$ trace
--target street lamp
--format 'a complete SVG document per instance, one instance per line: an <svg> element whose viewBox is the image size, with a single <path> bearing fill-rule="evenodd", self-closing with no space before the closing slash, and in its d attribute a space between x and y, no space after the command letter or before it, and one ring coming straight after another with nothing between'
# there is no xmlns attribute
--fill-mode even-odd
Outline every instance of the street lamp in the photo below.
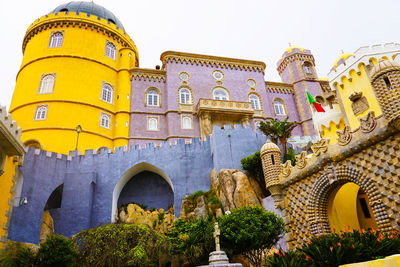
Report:
<svg viewBox="0 0 400 267"><path fill-rule="evenodd" d="M76 148L78 148L79 134L81 133L82 129L83 128L79 125L77 125L75 129L76 129L77 135L76 146L75 150L79 150Z"/></svg>

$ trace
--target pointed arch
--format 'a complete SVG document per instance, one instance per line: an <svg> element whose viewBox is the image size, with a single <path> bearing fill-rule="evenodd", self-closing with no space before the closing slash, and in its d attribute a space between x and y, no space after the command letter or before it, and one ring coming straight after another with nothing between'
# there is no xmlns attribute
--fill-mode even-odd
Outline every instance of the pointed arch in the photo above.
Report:
<svg viewBox="0 0 400 267"><path fill-rule="evenodd" d="M141 162L132 167L126 171L125 172L121 177L115 186L113 192L112 202L111 219L112 222L115 222L115 217L117 210L118 199L122 190L124 187L132 177L144 171L149 171L155 173L159 175L168 183L172 190L172 192L174 192L174 188L171 180L166 174L166 173L157 167L153 165L146 162Z"/></svg>
<svg viewBox="0 0 400 267"><path fill-rule="evenodd" d="M328 200L330 193L338 187L348 182L352 182L358 185L367 195L370 201L370 205L375 216L377 224L380 229L385 231L391 229L389 218L384 205L381 201L381 196L379 195L379 191L374 181L361 172L349 166L339 166L337 167L329 166L325 168L325 173L318 178L313 187L307 205L307 215L310 228L312 234L326 234L331 232L328 217Z"/></svg>

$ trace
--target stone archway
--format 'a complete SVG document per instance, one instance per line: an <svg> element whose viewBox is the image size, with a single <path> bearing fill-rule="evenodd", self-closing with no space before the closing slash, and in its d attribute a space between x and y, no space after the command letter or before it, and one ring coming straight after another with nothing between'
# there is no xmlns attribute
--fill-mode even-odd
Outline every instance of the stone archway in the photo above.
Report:
<svg viewBox="0 0 400 267"><path fill-rule="evenodd" d="M131 168L126 171L122 176L114 188L112 201L111 222L115 222L116 218L116 214L118 209L118 201L121 193L125 186L131 179L133 177L141 173L146 171L157 174L163 178L169 185L174 194L174 188L171 180L162 170L151 164L144 162L140 162L142 163L137 164Z"/></svg>
<svg viewBox="0 0 400 267"><path fill-rule="evenodd" d="M336 167L332 166L325 167L325 173L318 178L313 187L308 202L308 208L307 212L310 229L312 234L323 234L330 233L331 231L328 218L328 199L331 192L337 187L349 182L357 184L365 193L370 201L370 205L375 216L376 222L379 228L385 231L391 229L389 218L385 208L381 200L381 196L374 181L359 171L348 166L340 166Z"/></svg>

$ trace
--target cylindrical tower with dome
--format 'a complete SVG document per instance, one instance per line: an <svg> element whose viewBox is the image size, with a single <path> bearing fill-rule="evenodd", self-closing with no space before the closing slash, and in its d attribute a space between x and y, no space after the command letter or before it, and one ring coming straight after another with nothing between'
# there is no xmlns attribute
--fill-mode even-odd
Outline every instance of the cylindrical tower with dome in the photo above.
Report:
<svg viewBox="0 0 400 267"><path fill-rule="evenodd" d="M119 147L128 144L130 100L130 80L129 69L138 65L138 52L134 43L126 33L121 23L115 15L103 7L91 2L78 1L60 5L48 14L38 19L28 28L23 41L22 49L24 57L16 79L16 85L11 105L10 112L22 128L22 140L25 144L60 153L66 153L76 148L78 141L78 150ZM76 129L79 124L82 130L79 135Z"/></svg>

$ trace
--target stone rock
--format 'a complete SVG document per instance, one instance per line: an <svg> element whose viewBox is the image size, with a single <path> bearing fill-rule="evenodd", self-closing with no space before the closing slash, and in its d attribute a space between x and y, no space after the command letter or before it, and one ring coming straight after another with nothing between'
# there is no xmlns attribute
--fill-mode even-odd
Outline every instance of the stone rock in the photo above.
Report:
<svg viewBox="0 0 400 267"><path fill-rule="evenodd" d="M197 204L195 209L194 210L194 214L195 218L203 218L203 219L207 218L207 208L205 202L205 198L204 196L200 196L197 200Z"/></svg>
<svg viewBox="0 0 400 267"><path fill-rule="evenodd" d="M218 197L220 198L222 205L225 211L246 206L262 206L262 190L256 181L252 177L248 177L245 173L239 170L235 169L221 169L217 177L211 176L213 186L214 185Z"/></svg>
<svg viewBox="0 0 400 267"><path fill-rule="evenodd" d="M47 210L45 210L43 214L41 230L40 237L40 243L44 242L45 241L47 236L51 234L54 234L54 227L53 220L49 211Z"/></svg>

